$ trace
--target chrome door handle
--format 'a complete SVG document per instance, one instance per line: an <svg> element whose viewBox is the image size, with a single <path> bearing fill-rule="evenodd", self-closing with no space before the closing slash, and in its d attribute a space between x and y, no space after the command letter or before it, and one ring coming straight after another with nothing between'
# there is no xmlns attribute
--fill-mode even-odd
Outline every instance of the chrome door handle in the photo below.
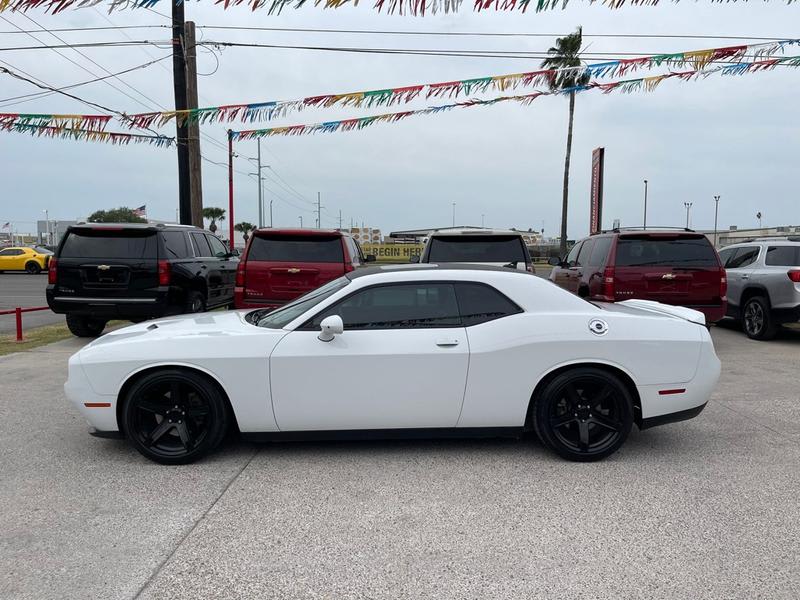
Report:
<svg viewBox="0 0 800 600"><path fill-rule="evenodd" d="M742 279L749 279L749 275L744 274L744 275L741 276Z"/></svg>
<svg viewBox="0 0 800 600"><path fill-rule="evenodd" d="M440 347L451 347L456 346L459 344L459 340L455 339L443 339L438 341L437 340L436 345Z"/></svg>

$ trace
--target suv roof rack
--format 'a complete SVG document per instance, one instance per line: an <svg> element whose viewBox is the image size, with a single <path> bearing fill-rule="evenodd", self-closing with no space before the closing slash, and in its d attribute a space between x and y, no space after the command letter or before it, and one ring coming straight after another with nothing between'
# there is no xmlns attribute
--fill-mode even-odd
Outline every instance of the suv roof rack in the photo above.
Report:
<svg viewBox="0 0 800 600"><path fill-rule="evenodd" d="M782 235L780 236L764 236L752 238L747 239L742 242L736 242L734 243L753 242L758 242L781 241L800 242L800 236L792 235Z"/></svg>
<svg viewBox="0 0 800 600"><path fill-rule="evenodd" d="M686 227L664 226L652 226L648 227L634 226L632 227L618 227L598 232L599 233L614 233L624 231L641 231L645 232L647 231L672 230L690 232L694 233L695 230Z"/></svg>

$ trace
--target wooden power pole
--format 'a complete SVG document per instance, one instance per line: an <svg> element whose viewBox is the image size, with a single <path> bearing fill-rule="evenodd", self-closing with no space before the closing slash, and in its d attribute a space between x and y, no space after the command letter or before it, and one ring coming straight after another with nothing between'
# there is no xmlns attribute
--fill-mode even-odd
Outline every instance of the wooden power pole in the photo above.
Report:
<svg viewBox="0 0 800 600"><path fill-rule="evenodd" d="M201 170L200 127L198 121L187 123L187 135L189 163L189 178L191 213L191 224L203 228L203 223L202 211L203 207ZM198 108L198 102L195 23L190 21L185 23L184 47L186 59L186 78L187 100L188 108Z"/></svg>
<svg viewBox="0 0 800 600"><path fill-rule="evenodd" d="M184 2L173 2L171 7L172 11L173 76L175 111L187 110L188 106L186 76ZM178 201L180 224L192 224L191 206L189 154L188 145L188 128L185 120L176 117L179 196Z"/></svg>

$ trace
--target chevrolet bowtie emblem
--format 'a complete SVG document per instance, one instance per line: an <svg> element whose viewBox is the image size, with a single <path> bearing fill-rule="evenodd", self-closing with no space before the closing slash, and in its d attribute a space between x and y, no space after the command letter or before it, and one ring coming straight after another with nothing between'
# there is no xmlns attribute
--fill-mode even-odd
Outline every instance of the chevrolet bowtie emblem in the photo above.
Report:
<svg viewBox="0 0 800 600"><path fill-rule="evenodd" d="M662 279L666 280L670 280L675 279L675 275L671 273L667 273L667 274L662 275Z"/></svg>
<svg viewBox="0 0 800 600"><path fill-rule="evenodd" d="M291 274L295 274L300 272L300 269L298 268L291 268L287 269L287 272Z"/></svg>
<svg viewBox="0 0 800 600"><path fill-rule="evenodd" d="M111 267L108 265L98 265L97 268L98 270L105 271L109 270Z"/></svg>

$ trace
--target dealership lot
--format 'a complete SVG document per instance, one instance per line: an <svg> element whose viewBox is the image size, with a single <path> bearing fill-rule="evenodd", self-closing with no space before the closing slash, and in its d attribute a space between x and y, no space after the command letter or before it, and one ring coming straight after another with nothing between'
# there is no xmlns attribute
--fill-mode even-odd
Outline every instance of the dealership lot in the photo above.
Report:
<svg viewBox="0 0 800 600"><path fill-rule="evenodd" d="M19 273L0 273L0 310L12 309L18 307L35 307L48 305L45 295L48 273L33 275L21 272ZM64 316L55 314L48 310L23 314L23 323L25 328L64 323ZM15 320L14 315L0 316L0 334L15 332Z"/></svg>
<svg viewBox="0 0 800 600"><path fill-rule="evenodd" d="M788 331L773 343L754 342L729 327L712 330L724 372L708 409L695 420L632 434L624 448L603 463L579 464L560 461L533 440L361 442L252 445L234 441L220 452L196 465L168 468L148 462L123 442L90 438L77 411L65 403L62 390L68 356L83 343L75 339L0 359L0 453L0 598L442 598L496 597L603 598L795 598L800 579L796 558L800 549L800 406L796 379L800 361L800 332Z"/></svg>

